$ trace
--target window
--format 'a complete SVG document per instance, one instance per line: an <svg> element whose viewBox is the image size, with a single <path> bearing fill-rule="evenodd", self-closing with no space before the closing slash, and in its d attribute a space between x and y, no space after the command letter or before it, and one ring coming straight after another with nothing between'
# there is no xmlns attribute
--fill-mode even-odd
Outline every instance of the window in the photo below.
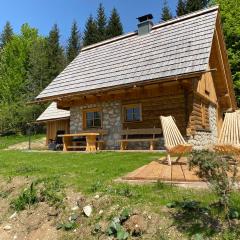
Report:
<svg viewBox="0 0 240 240"><path fill-rule="evenodd" d="M88 110L84 111L84 128L88 128L86 129L93 128L101 128L102 124L102 115L100 111L101 110L96 109L94 110Z"/></svg>
<svg viewBox="0 0 240 240"><path fill-rule="evenodd" d="M126 122L130 122L141 121L142 117L141 116L141 105L139 104L133 104L131 105L127 105L123 107L124 121Z"/></svg>
<svg viewBox="0 0 240 240"><path fill-rule="evenodd" d="M201 112L202 126L204 129L206 126L206 107L204 103L201 103Z"/></svg>

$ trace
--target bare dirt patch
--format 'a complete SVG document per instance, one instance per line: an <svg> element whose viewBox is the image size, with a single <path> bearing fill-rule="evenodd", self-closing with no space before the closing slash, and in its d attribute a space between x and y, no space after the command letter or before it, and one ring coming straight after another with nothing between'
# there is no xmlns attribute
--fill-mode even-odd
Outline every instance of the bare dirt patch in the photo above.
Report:
<svg viewBox="0 0 240 240"><path fill-rule="evenodd" d="M123 239L136 240L141 239L150 240L169 239L167 240L180 239L189 239L183 232L176 227L171 217L175 210L165 207L160 207L157 213L149 206L131 206L124 204L124 199L119 200L114 196L107 195L101 192L95 193L91 196L77 192L70 188L63 187L57 181L51 182L44 182L50 180L33 180L29 178L19 177L11 179L0 179L0 239L7 240L19 239L32 240L75 240L80 239L93 240L98 239L102 240L111 239ZM23 192L28 193L34 181L34 190L29 193L37 195L37 201L25 206L22 210L16 211L12 206L12 201L18 199L19 201L19 196L23 196ZM87 210L91 210L88 216L83 209L87 206ZM116 238L122 234L128 238Z"/></svg>
<svg viewBox="0 0 240 240"><path fill-rule="evenodd" d="M34 150L47 150L46 142L46 138L44 136L43 138L35 140L32 140L31 143L31 149ZM7 148L7 150L28 150L29 148L29 142L27 141L25 142L23 142L12 145Z"/></svg>

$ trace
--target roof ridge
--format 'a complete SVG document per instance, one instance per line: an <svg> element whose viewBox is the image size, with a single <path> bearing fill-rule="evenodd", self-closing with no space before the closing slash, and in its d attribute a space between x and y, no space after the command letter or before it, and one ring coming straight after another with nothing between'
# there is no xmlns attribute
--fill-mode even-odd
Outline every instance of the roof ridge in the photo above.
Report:
<svg viewBox="0 0 240 240"><path fill-rule="evenodd" d="M153 26L152 30L159 28L163 26L169 25L177 22L182 22L180 21L186 20L190 18L202 15L206 13L207 13L218 10L220 6L216 5L215 6L209 7L193 12L183 15L182 16L173 18L164 22L162 22Z"/></svg>
<svg viewBox="0 0 240 240"><path fill-rule="evenodd" d="M120 40L123 39L130 37L137 34L137 31L133 32L131 32L115 37L109 39L96 43L90 45L82 48L81 51L85 51L90 49L95 48L99 46L105 45L109 43L115 42Z"/></svg>
<svg viewBox="0 0 240 240"><path fill-rule="evenodd" d="M215 6L208 7L200 10L177 17L174 18L158 24L156 24L151 28L154 30L164 26L172 24L194 17L199 16L203 14L220 9L218 5L213 5ZM127 33L122 35L105 40L82 48L80 52L88 50L101 46L118 41L135 35L137 34L137 29L136 31Z"/></svg>

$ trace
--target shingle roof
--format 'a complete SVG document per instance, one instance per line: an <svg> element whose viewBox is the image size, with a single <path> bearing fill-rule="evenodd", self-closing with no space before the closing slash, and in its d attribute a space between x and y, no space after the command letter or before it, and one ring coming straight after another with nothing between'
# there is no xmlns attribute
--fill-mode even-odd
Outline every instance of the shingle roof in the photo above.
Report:
<svg viewBox="0 0 240 240"><path fill-rule="evenodd" d="M58 109L57 106L56 102L52 102L44 112L38 117L36 121L39 122L44 121L42 122L47 121L59 119L68 118L70 117L70 112L66 110Z"/></svg>
<svg viewBox="0 0 240 240"><path fill-rule="evenodd" d="M105 41L82 49L81 53L77 56L75 60L67 66L65 70L46 87L36 98L39 99L76 93L119 86L134 83L191 73L207 70L212 42L218 9L218 6L203 10L156 25L155 25L150 33L145 35L139 36L136 32Z"/></svg>

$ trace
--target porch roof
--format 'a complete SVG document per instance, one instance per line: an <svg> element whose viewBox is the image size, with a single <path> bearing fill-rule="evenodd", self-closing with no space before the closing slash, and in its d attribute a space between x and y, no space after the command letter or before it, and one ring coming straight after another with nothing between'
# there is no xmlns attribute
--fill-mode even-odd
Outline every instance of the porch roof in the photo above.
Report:
<svg viewBox="0 0 240 240"><path fill-rule="evenodd" d="M80 54L66 67L64 71L55 78L36 98L38 100L50 99L71 94L82 93L90 91L103 89L159 79L159 81L164 78L199 72L207 70L218 9L216 6L203 10L199 11L171 20L155 25L150 33L140 36L135 32L124 35L83 48Z"/></svg>
<svg viewBox="0 0 240 240"><path fill-rule="evenodd" d="M57 104L56 102L52 102L46 109L37 119L36 121L39 122L43 122L55 120L65 119L70 117L70 111L59 109L57 108Z"/></svg>

